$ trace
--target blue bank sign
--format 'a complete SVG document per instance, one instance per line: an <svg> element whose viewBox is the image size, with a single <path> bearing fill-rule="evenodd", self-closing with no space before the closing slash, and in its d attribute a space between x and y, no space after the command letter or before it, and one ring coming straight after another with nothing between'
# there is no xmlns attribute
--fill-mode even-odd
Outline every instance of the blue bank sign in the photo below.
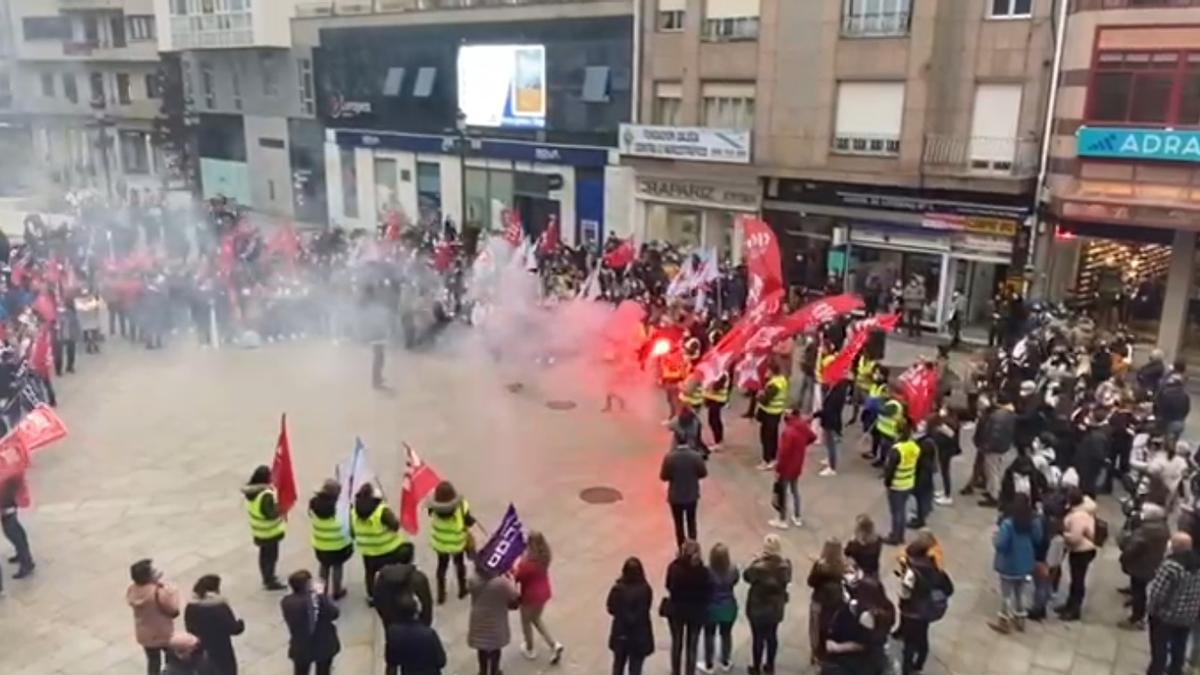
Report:
<svg viewBox="0 0 1200 675"><path fill-rule="evenodd" d="M1077 133L1077 156L1084 157L1177 161L1200 163L1200 130L1137 129L1106 127L1081 127Z"/></svg>

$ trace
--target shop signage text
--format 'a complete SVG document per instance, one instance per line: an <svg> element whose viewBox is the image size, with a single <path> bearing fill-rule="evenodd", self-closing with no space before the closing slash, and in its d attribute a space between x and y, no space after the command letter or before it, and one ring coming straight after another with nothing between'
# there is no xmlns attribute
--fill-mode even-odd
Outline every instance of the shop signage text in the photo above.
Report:
<svg viewBox="0 0 1200 675"><path fill-rule="evenodd" d="M470 138L469 145L468 155L527 162L593 167L602 167L608 164L608 149L573 146L558 146L510 141ZM458 154L461 140L453 136L336 130L335 135L336 144L342 147L368 147L418 153L443 154Z"/></svg>
<svg viewBox="0 0 1200 675"><path fill-rule="evenodd" d="M949 214L925 214L922 219L922 226L931 229L969 232L978 234L1008 237L1015 236L1018 226L1016 221L1008 219L971 216L964 216Z"/></svg>
<svg viewBox="0 0 1200 675"><path fill-rule="evenodd" d="M1120 224L1195 228L1200 227L1200 211L1164 208L1152 206L1115 204L1074 200L1065 200L1060 205L1059 210L1063 218L1082 221L1090 220Z"/></svg>
<svg viewBox="0 0 1200 675"><path fill-rule="evenodd" d="M1020 223L1029 213L1028 200L1020 196L1009 196L954 190L919 190L894 186L871 186L842 183L780 179L777 185L778 195L767 194L767 198L794 203L824 205L847 208L883 210L914 214L951 214L963 216L1005 219Z"/></svg>
<svg viewBox="0 0 1200 675"><path fill-rule="evenodd" d="M1077 133L1077 153L1079 157L1094 157L1192 162L1200 163L1200 131L1192 130L1148 129L1134 129L1110 127L1081 127Z"/></svg>
<svg viewBox="0 0 1200 675"><path fill-rule="evenodd" d="M342 119L355 118L360 116L369 115L373 112L372 103L364 101L347 101L342 94L334 94L330 100L330 117L336 119Z"/></svg>
<svg viewBox="0 0 1200 675"><path fill-rule="evenodd" d="M758 192L752 188L731 188L704 182L643 177L638 177L636 186L638 195L644 199L655 200L665 200L745 210L755 210L758 206Z"/></svg>
<svg viewBox="0 0 1200 675"><path fill-rule="evenodd" d="M653 158L726 163L749 164L751 157L751 135L749 131L695 127L657 126L622 124L620 128L620 153L624 155Z"/></svg>

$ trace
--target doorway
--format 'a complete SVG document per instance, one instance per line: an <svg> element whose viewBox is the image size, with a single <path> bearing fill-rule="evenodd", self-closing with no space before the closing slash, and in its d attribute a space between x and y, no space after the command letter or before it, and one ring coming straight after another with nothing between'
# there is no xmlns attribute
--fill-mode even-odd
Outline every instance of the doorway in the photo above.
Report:
<svg viewBox="0 0 1200 675"><path fill-rule="evenodd" d="M985 260L962 258L952 258L950 262L950 275L952 283L947 286L948 296L945 300L947 317L954 290L959 291L966 300L966 309L963 325L963 336L976 340L986 340L991 319L992 301L1007 277L1008 265Z"/></svg>

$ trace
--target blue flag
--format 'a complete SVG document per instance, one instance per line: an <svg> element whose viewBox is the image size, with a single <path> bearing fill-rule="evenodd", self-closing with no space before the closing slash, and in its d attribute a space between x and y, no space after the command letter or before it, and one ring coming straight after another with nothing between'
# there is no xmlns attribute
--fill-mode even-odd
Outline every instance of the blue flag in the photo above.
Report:
<svg viewBox="0 0 1200 675"><path fill-rule="evenodd" d="M509 571L526 548L526 541L522 526L514 506L510 504L502 520L489 539L480 550L477 556L477 560L480 565L494 575L504 574Z"/></svg>

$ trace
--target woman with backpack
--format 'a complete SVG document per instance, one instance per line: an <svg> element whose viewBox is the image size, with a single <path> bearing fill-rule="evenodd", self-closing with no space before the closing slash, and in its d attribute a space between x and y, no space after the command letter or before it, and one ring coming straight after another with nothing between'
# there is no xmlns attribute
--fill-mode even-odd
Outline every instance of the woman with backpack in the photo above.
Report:
<svg viewBox="0 0 1200 675"><path fill-rule="evenodd" d="M712 593L708 611L708 620L704 627L704 664L697 668L704 673L714 672L714 657L716 636L719 632L721 644L720 662L722 670L729 672L732 668L732 628L737 616L737 601L733 590L740 578L738 567L731 563L729 551L725 544L717 543L711 550L709 558L709 573L712 580Z"/></svg>
<svg viewBox="0 0 1200 675"><path fill-rule="evenodd" d="M1008 514L1002 519L994 538L994 568L999 576L1002 605L998 618L988 622L989 628L1006 635L1013 629L1023 633L1027 614L1025 600L1029 581L1035 570L1037 549L1044 535L1041 521L1036 518L1028 495L1017 492L1009 505Z"/></svg>
<svg viewBox="0 0 1200 675"><path fill-rule="evenodd" d="M792 567L790 561L782 557L780 538L774 534L769 534L764 538L763 553L743 572L743 578L749 585L746 603L746 615L750 624L752 640L752 664L749 669L750 675L766 675L774 672L775 660L778 647L778 626L782 622L786 605L789 599L787 590L792 578Z"/></svg>
<svg viewBox="0 0 1200 675"><path fill-rule="evenodd" d="M906 547L905 565L901 570L900 607L901 619L899 631L903 644L902 675L923 671L929 650L929 625L944 617L953 588L950 577L936 565L930 554L929 541L919 537Z"/></svg>

